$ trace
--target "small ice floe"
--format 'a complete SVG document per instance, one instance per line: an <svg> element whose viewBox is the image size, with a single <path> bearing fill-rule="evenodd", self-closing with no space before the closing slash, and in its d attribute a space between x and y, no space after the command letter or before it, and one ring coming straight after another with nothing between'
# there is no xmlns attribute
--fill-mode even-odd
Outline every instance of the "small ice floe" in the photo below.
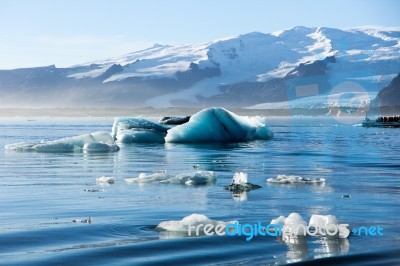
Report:
<svg viewBox="0 0 400 266"><path fill-rule="evenodd" d="M49 141L43 141L39 143L28 143L24 142L6 145L5 148L7 150L26 151L47 152L49 153L54 152L62 152L62 153L78 151L93 152L111 152L118 151L119 147L115 144L113 139L109 133L101 131L93 133L70 137Z"/></svg>
<svg viewBox="0 0 400 266"><path fill-rule="evenodd" d="M347 226L339 224L337 218L333 215L321 215L313 214L311 217L309 222L309 226L313 225L314 226L319 228L323 228L325 231L329 231L329 234L325 233L331 237L346 238L347 238L350 233ZM335 233L334 235L332 234Z"/></svg>
<svg viewBox="0 0 400 266"><path fill-rule="evenodd" d="M325 182L325 179L323 178L317 178L313 179L309 178L304 178L299 176L289 175L279 175L274 179L275 178L270 178L266 180L268 183L279 184L320 184Z"/></svg>
<svg viewBox="0 0 400 266"><path fill-rule="evenodd" d="M289 236L306 236L311 234L308 232L311 232L313 236L324 236L332 238L347 238L350 232L348 229L347 225L339 224L335 216L333 215L322 215L314 214L312 215L308 224L304 221L300 214L296 213L292 213L286 217L280 215L277 219L272 219L270 223L276 226L281 226L282 231L282 235ZM272 226L270 229L271 230L275 229Z"/></svg>
<svg viewBox="0 0 400 266"><path fill-rule="evenodd" d="M115 178L113 177L109 177L103 176L101 177L96 179L96 182L100 184L114 184L115 182Z"/></svg>
<svg viewBox="0 0 400 266"><path fill-rule="evenodd" d="M248 182L248 178L247 173L241 172L236 172L233 177L231 184L227 186L224 186L224 189L237 193L241 192L248 191L255 189L261 188L261 186L254 184Z"/></svg>
<svg viewBox="0 0 400 266"><path fill-rule="evenodd" d="M78 223L85 223L90 224L92 223L92 219L93 218L89 217L86 219L75 219L71 222Z"/></svg>
<svg viewBox="0 0 400 266"><path fill-rule="evenodd" d="M199 235L204 235L204 227L206 226L210 227L210 232L216 229L216 226L219 226L218 230L224 231L227 225L235 221L228 222L213 220L202 214L192 214L185 217L181 220L174 220L161 222L156 228L156 230L160 231L183 232L188 236L196 236L196 228L201 225L201 228L197 229L197 232L199 232Z"/></svg>
<svg viewBox="0 0 400 266"><path fill-rule="evenodd" d="M297 230L298 228L301 229L306 227L307 225L305 221L303 219L300 214L296 213L292 213L287 216L288 217L280 216L276 219L272 219L270 223L276 225L276 226L280 224L285 227L292 229L291 231L292 235L304 235L305 231L301 230Z"/></svg>
<svg viewBox="0 0 400 266"><path fill-rule="evenodd" d="M169 174L165 171L161 172L158 172L151 174L140 173L139 177L127 179L124 180L129 184L138 183L166 183L173 184L192 185L196 186L201 185L206 185L210 184L215 183L216 179L216 174L212 171L199 171L174 175Z"/></svg>

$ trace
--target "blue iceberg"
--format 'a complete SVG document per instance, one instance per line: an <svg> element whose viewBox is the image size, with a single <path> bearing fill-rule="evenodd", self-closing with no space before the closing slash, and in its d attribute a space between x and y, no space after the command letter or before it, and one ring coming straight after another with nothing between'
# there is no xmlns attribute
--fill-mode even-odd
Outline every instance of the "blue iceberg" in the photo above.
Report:
<svg viewBox="0 0 400 266"><path fill-rule="evenodd" d="M255 118L249 117L239 116L223 108L210 108L208 109L204 109L191 117L187 123L169 129L165 139L166 142L184 143L217 142L235 142L255 140L265 140L273 138L273 132L264 124Z"/></svg>
<svg viewBox="0 0 400 266"><path fill-rule="evenodd" d="M164 139L167 134L167 128L163 126L145 119L139 118L115 118L114 123L112 129L112 135L114 140L121 143L163 143L166 141Z"/></svg>

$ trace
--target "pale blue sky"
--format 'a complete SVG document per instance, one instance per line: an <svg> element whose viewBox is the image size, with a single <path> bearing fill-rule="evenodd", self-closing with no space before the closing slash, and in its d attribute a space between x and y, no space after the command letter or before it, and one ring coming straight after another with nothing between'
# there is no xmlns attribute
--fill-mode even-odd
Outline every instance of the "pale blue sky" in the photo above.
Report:
<svg viewBox="0 0 400 266"><path fill-rule="evenodd" d="M120 55L150 46L154 43L188 43L207 42L215 39L242 34L253 31L271 32L297 26L322 26L342 28L370 25L393 27L400 27L400 0L340 0L336 1L286 0L274 1L248 0L244 1L226 0L170 0L166 1L158 0L37 0L0 0L0 69L5 69L56 64L57 68Z"/></svg>

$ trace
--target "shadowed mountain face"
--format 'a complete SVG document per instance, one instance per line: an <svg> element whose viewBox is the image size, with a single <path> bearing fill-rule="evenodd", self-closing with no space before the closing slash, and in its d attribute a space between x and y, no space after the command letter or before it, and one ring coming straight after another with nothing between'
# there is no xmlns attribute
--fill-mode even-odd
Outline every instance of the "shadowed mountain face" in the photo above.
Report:
<svg viewBox="0 0 400 266"><path fill-rule="evenodd" d="M283 78L276 78L263 82L245 82L221 86L220 89L224 93L205 99L209 105L217 105L221 104L232 107L237 106L250 106L267 102L279 102L288 101L314 95L328 93L330 86L328 81L329 77L327 74L329 63L336 63L335 56L330 56L323 60L319 60L309 63L302 63L291 71Z"/></svg>
<svg viewBox="0 0 400 266"><path fill-rule="evenodd" d="M374 106L386 107L395 106L400 106L400 72L391 82L391 83L380 91L377 96L374 100L372 104Z"/></svg>
<svg viewBox="0 0 400 266"><path fill-rule="evenodd" d="M400 70L400 31L388 31L376 29L363 29L343 30L327 28L316 28L296 27L282 32L267 34L255 32L228 39L203 44L183 45L155 45L147 49L118 57L65 68L58 68L54 66L9 70L0 70L0 107L141 107L145 106L160 107L195 107L212 106L243 107L302 99L306 97L329 95L336 88L344 84L354 84L348 87L349 92L356 89L375 94L382 88L388 85ZM393 97L382 96L381 104L393 104Z"/></svg>

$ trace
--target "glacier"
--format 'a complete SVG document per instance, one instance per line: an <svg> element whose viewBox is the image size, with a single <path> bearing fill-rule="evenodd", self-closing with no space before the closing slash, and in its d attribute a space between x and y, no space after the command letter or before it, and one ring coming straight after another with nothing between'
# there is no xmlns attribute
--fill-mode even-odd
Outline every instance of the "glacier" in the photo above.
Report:
<svg viewBox="0 0 400 266"><path fill-rule="evenodd" d="M255 118L239 116L223 108L207 108L193 115L187 123L169 129L165 139L166 142L181 143L195 143L218 142L234 142L256 140L265 140L273 138L273 132L264 124Z"/></svg>
<svg viewBox="0 0 400 266"><path fill-rule="evenodd" d="M49 141L43 141L39 143L31 143L23 142L5 145L5 150L25 151L48 152L72 152L76 151L93 152L109 152L118 151L120 147L115 144L113 139L109 133L102 131L92 133L70 137Z"/></svg>

